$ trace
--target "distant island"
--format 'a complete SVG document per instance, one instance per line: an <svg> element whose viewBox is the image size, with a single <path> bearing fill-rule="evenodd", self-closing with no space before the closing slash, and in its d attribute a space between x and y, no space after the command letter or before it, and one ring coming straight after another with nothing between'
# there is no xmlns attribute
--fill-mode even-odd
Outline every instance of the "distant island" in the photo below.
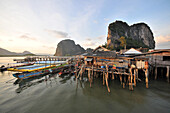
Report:
<svg viewBox="0 0 170 113"><path fill-rule="evenodd" d="M0 54L1 58L3 56L27 56L32 55L30 56L34 55L36 55L28 51L25 51L21 53L13 52L7 50L2 48L0 48Z"/></svg>

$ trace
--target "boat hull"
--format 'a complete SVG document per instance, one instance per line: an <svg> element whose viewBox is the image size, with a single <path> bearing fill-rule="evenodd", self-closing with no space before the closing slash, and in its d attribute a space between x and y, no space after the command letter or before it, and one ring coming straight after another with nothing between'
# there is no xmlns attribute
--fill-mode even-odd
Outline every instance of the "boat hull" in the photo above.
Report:
<svg viewBox="0 0 170 113"><path fill-rule="evenodd" d="M40 71L38 72L25 73L19 73L13 74L13 76L19 79L27 79L32 77L39 76L44 74L46 74L42 72L44 71Z"/></svg>

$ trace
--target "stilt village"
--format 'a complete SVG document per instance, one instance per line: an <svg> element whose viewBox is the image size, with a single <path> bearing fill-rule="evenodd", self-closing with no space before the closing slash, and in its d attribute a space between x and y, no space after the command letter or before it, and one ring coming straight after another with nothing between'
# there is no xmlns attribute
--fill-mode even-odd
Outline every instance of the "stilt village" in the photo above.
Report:
<svg viewBox="0 0 170 113"><path fill-rule="evenodd" d="M27 72L32 76L29 76L25 77L25 74L22 74L22 78L20 77L21 73L15 74L15 77L23 79L37 75L43 74L54 73L58 73L63 74L70 73L74 74L75 78L81 80L82 80L85 75L88 79L90 88L91 87L93 87L94 81L94 79L101 78L103 79L101 84L106 85L107 91L111 92L109 85L109 82L111 82L114 80L119 80L121 85L122 85L122 88L128 87L130 91L131 90L134 90L134 87L137 87L138 82L142 81L146 84L146 88L149 88L149 81L155 79L155 80L160 78L161 77L166 77L167 82L169 82L169 78L170 58L170 49L158 50L151 50L147 52L145 52L146 48L144 48L136 49L132 48L128 50L123 50L119 52L117 52L111 51L101 46L99 46L91 52L73 56L37 56L27 57L24 59L14 59L15 61L20 62L48 62L49 65L45 65L45 67L38 68L38 70L34 69L34 75L29 73L33 72L33 71L27 70L19 69L15 67L11 67L6 70L11 71L20 71L25 73ZM55 61L60 61L60 64L55 65ZM67 63L67 66L62 64ZM36 73L40 71L42 72L38 73ZM2 66L1 69L2 71Z"/></svg>

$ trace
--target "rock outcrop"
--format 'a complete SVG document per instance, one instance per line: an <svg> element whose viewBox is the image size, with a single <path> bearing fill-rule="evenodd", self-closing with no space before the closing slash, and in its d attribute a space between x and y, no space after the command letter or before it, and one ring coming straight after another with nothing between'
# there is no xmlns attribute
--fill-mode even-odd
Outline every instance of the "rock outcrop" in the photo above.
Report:
<svg viewBox="0 0 170 113"><path fill-rule="evenodd" d="M83 48L78 44L76 45L74 41L69 39L65 39L67 40L62 40L62 41L58 43L56 51L57 52L53 55L58 56L65 56L76 55L81 54L85 52L84 48Z"/></svg>
<svg viewBox="0 0 170 113"><path fill-rule="evenodd" d="M114 49L119 49L124 48L120 46L120 37L124 37L126 41L126 47L129 48L133 47L134 48L144 47L152 49L156 48L155 47L155 43L154 39L153 34L150 28L147 24L143 23L138 23L130 26L125 22L120 21L116 21L110 24L109 23L108 29L107 44L107 48Z"/></svg>

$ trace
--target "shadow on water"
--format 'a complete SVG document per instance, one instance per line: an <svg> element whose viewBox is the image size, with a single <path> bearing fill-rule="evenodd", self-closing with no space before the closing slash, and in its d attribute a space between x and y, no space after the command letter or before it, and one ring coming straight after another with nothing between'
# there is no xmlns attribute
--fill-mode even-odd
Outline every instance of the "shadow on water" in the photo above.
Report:
<svg viewBox="0 0 170 113"><path fill-rule="evenodd" d="M51 82L50 83L49 85L53 85L51 84L52 82L52 80L56 82L57 82L56 80L58 76L58 74L54 73L56 74L50 74L42 76L38 76L22 80L18 79L12 84L17 85L17 83L19 87L15 90L17 92L15 93L20 93L24 90L33 86L37 85L41 83L46 82L46 86L47 84L48 86L47 81ZM73 75L74 74L64 74L59 76L61 80L59 81L62 85L63 84L67 83L68 79L69 81Z"/></svg>
<svg viewBox="0 0 170 113"><path fill-rule="evenodd" d="M31 87L41 83L44 82L51 81L52 76L54 80L56 79L57 75L58 74L48 74L50 75L39 76L26 79L22 80L18 79L12 84L17 85L17 83L19 87L15 90L17 92L15 93L20 93L24 90Z"/></svg>
<svg viewBox="0 0 170 113"><path fill-rule="evenodd" d="M66 74L58 76L63 79L59 81L62 85L63 84L67 83L68 80L71 80L71 77L74 75L72 74Z"/></svg>

